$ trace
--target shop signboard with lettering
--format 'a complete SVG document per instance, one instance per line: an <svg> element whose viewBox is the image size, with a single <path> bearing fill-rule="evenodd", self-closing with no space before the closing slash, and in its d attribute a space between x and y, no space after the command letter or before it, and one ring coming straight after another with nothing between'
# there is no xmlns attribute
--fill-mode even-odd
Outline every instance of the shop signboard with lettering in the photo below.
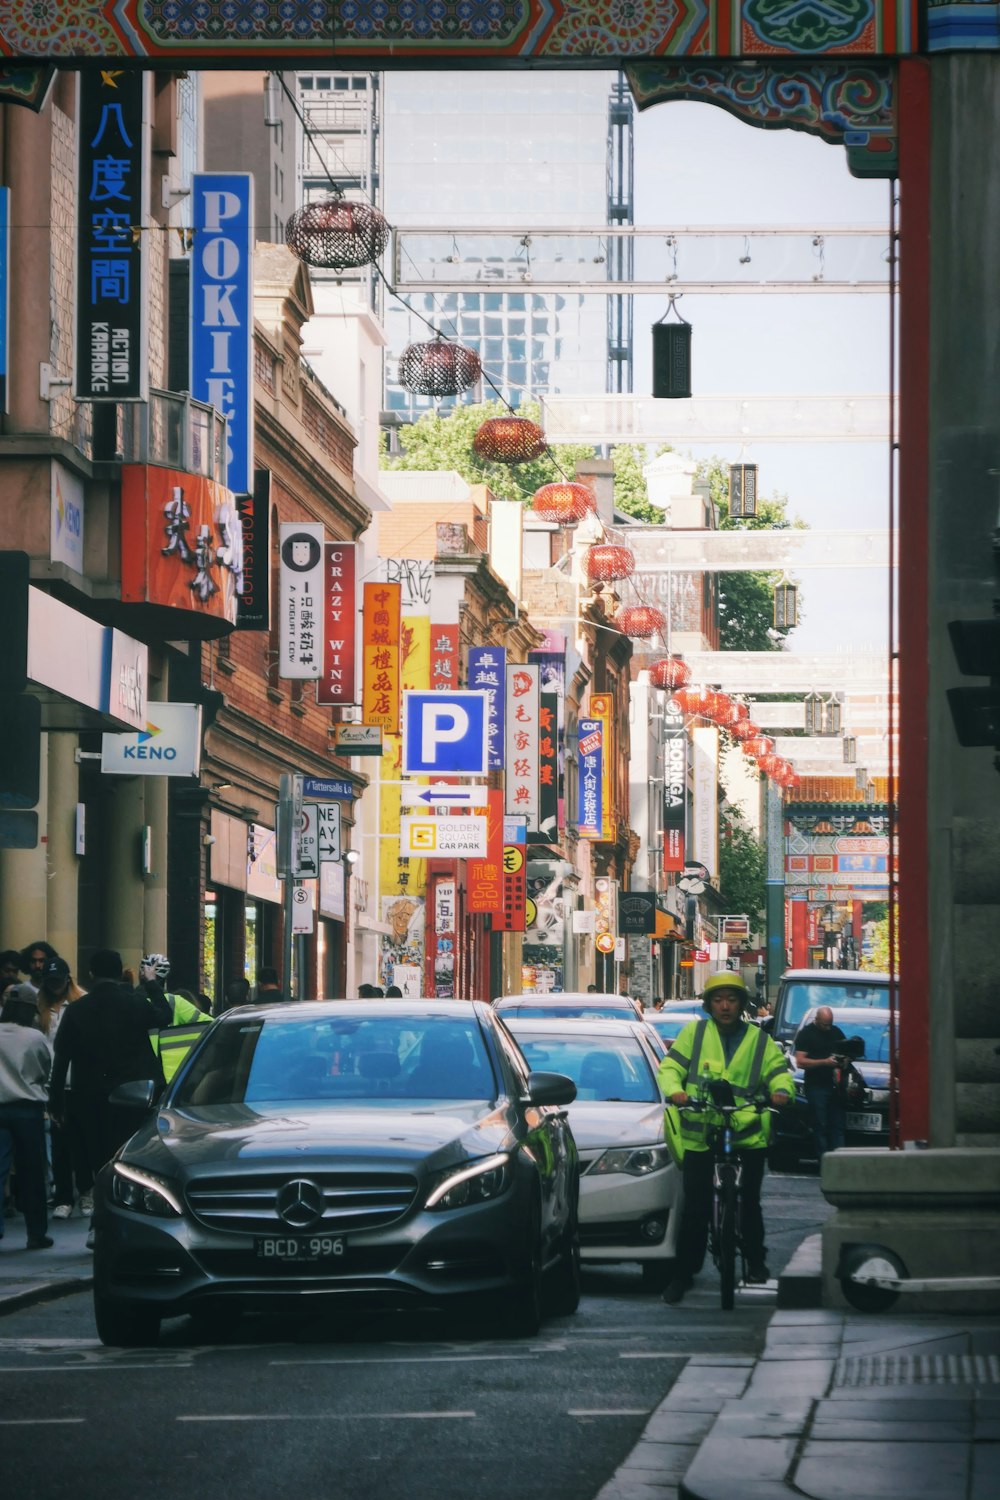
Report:
<svg viewBox="0 0 1000 1500"><path fill-rule="evenodd" d="M317 702L322 705L349 706L357 702L356 681L356 543L326 542L324 557L325 599L322 650L322 671L317 684Z"/></svg>
<svg viewBox="0 0 1000 1500"><path fill-rule="evenodd" d="M401 583L364 583L362 622L362 717L364 725L377 727L386 734L398 734L400 724L400 690Z"/></svg>
<svg viewBox="0 0 1000 1500"><path fill-rule="evenodd" d="M288 522L280 525L280 615L279 678L298 680L318 679L320 675L324 624L323 594L325 529L321 523Z"/></svg>
<svg viewBox="0 0 1000 1500"><path fill-rule="evenodd" d="M121 602L151 605L178 611L187 618L175 626L178 637L188 638L221 633L217 625L199 630L194 617L235 624L242 569L242 526L232 493L223 486L201 475L158 466L125 464L121 470Z"/></svg>
<svg viewBox="0 0 1000 1500"><path fill-rule="evenodd" d="M237 600L236 629L241 630L267 631L270 627L270 551L271 472L265 469L258 469L254 472L252 493L234 494L234 501L241 521L243 557L242 584Z"/></svg>
<svg viewBox="0 0 1000 1500"><path fill-rule="evenodd" d="M192 396L215 407L227 420L227 484L235 493L249 493L253 480L254 405L253 344L254 337L253 292L254 197L252 175L242 173L194 173L192 180L192 212L194 239L191 261L190 354Z"/></svg>
<svg viewBox="0 0 1000 1500"><path fill-rule="evenodd" d="M508 667L506 694L505 770L506 810L508 816L524 817L529 832L537 833L539 829L539 743L540 719L539 666L531 664L516 664Z"/></svg>
<svg viewBox="0 0 1000 1500"><path fill-rule="evenodd" d="M504 761L507 654L505 647L469 647L467 662L467 676L469 689L486 691L488 708L487 726L488 744L488 766L490 770L503 769Z"/></svg>

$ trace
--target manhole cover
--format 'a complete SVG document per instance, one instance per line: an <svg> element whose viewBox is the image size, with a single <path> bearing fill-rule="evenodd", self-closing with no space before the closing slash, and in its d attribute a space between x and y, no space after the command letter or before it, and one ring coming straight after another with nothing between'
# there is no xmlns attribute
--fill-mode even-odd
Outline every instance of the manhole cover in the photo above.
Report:
<svg viewBox="0 0 1000 1500"><path fill-rule="evenodd" d="M846 1357L837 1362L834 1374L834 1388L859 1388L913 1385L955 1385L968 1386L1000 1383L1000 1356L975 1354L887 1354Z"/></svg>

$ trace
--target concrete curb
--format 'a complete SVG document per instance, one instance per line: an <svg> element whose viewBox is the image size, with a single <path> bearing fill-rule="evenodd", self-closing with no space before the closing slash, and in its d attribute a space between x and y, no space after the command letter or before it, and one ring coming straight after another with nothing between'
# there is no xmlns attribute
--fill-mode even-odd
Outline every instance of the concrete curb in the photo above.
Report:
<svg viewBox="0 0 1000 1500"><path fill-rule="evenodd" d="M44 1301L53 1300L91 1289L93 1284L93 1276L83 1276L38 1283L8 1293L0 1294L0 1317Z"/></svg>
<svg viewBox="0 0 1000 1500"><path fill-rule="evenodd" d="M822 1307L822 1236L818 1233L806 1238L796 1250L778 1279L777 1308L782 1309L813 1309Z"/></svg>

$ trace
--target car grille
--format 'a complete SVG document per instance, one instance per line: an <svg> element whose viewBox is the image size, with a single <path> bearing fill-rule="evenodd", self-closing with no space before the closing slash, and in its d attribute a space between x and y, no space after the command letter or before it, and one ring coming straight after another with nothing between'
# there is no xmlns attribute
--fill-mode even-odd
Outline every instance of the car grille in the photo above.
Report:
<svg viewBox="0 0 1000 1500"><path fill-rule="evenodd" d="M285 1171L194 1179L187 1187L187 1200L195 1218L207 1228L268 1234L288 1229L277 1213L276 1200L279 1189L299 1176L315 1183L322 1190L324 1206L322 1218L309 1232L338 1233L385 1227L404 1215L413 1203L417 1188L416 1177L406 1172L292 1172Z"/></svg>

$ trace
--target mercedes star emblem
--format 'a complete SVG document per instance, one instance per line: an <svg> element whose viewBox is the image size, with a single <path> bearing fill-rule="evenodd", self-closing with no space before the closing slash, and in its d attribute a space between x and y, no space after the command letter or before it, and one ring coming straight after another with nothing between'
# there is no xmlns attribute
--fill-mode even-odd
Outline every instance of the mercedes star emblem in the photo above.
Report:
<svg viewBox="0 0 1000 1500"><path fill-rule="evenodd" d="M278 1215L289 1227L302 1230L309 1230L322 1219L324 1208L324 1196L320 1187L310 1179L293 1179L284 1184L276 1194L276 1207Z"/></svg>

